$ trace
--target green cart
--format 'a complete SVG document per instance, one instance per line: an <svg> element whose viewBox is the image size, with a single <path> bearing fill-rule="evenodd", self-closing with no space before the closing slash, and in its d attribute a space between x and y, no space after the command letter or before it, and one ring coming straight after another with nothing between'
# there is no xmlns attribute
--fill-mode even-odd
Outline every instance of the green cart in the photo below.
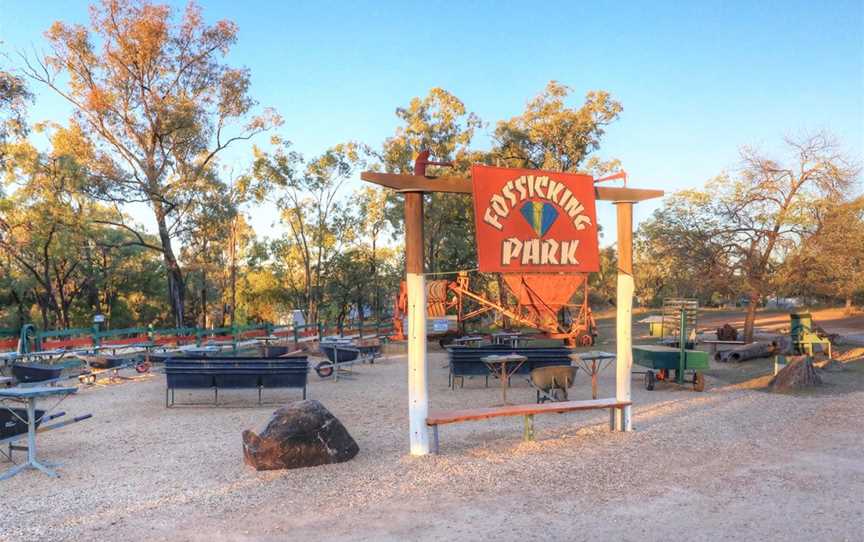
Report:
<svg viewBox="0 0 864 542"><path fill-rule="evenodd" d="M653 390L657 381L668 381L673 379L679 384L691 382L695 391L703 391L705 386L703 370L709 369L709 356L707 352L657 345L633 346L633 360L635 364L647 368L644 379L646 390ZM689 372L690 377L686 377Z"/></svg>
<svg viewBox="0 0 864 542"><path fill-rule="evenodd" d="M633 347L633 361L638 365L646 368L644 379L646 390L653 390L657 381L670 381L674 379L678 384L691 383L695 391L703 391L705 384L703 371L709 368L709 354L702 351L687 349L687 324L692 315L687 314L693 310L681 307L680 312L680 324L677 346L653 345L642 345Z"/></svg>

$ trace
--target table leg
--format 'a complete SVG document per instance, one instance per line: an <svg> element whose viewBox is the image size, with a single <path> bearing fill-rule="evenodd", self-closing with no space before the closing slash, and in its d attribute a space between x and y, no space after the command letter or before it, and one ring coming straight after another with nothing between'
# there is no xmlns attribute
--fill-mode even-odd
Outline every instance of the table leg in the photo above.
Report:
<svg viewBox="0 0 864 542"><path fill-rule="evenodd" d="M507 387L509 383L509 375L506 368L502 368L501 373L500 380L501 378L502 388L503 402L506 406L507 402Z"/></svg>
<svg viewBox="0 0 864 542"><path fill-rule="evenodd" d="M598 373L597 362L596 360L592 362L592 370L591 374L592 386L592 399L598 399Z"/></svg>
<svg viewBox="0 0 864 542"><path fill-rule="evenodd" d="M37 459L36 448L36 433L35 398L28 398L26 407L28 418L28 443L27 460L26 462L11 469L2 475L0 479L7 479L27 468L31 468L39 470L51 477L58 477L58 474L39 462Z"/></svg>

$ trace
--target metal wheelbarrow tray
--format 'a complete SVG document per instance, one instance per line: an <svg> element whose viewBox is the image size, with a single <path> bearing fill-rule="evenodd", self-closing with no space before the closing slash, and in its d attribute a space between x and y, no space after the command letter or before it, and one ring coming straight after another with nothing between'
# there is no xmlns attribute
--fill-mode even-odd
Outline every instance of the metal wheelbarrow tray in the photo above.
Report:
<svg viewBox="0 0 864 542"><path fill-rule="evenodd" d="M62 365L55 365L32 363L22 364L17 363L12 366L13 376L20 382L40 382L59 378L63 369Z"/></svg>

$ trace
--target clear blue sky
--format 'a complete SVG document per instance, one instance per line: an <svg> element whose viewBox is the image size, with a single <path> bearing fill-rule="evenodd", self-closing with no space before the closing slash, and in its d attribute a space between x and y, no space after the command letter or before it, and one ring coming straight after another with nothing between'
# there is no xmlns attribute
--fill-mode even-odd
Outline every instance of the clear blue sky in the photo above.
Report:
<svg viewBox="0 0 864 542"><path fill-rule="evenodd" d="M437 85L452 92L489 123L520 113L526 100L537 93L553 78L571 86L579 97L591 89L606 89L625 106L619 121L609 129L599 155L622 160L634 186L674 189L697 186L736 163L737 148L747 143L773 150L784 135L825 128L839 136L851 154L864 158L864 1L841 2L468 2L266 2L200 1L209 22L228 17L240 25L239 42L229 57L232 64L251 68L254 95L263 105L275 106L287 122L280 132L310 155L336 143L353 139L377 145L397 126L394 109ZM55 20L87 22L87 2L0 0L0 47L7 52L43 47L42 32ZM58 99L37 87L37 104L32 110L32 120L65 118L69 113ZM267 233L270 211L256 213L253 222L259 233ZM612 209L604 205L599 220L614 232ZM228 160L243 166L248 147L235 149ZM637 205L637 220L650 214L653 204Z"/></svg>

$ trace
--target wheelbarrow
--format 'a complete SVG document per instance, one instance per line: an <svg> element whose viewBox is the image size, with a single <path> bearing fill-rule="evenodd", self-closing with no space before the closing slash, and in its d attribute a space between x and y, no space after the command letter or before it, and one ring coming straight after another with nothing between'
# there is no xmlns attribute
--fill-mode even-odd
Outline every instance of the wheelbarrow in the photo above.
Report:
<svg viewBox="0 0 864 542"><path fill-rule="evenodd" d="M547 366L534 369L529 373L529 381L536 391L537 397L537 403L564 401L568 401L568 389L573 385L578 367L560 365L562 366Z"/></svg>

